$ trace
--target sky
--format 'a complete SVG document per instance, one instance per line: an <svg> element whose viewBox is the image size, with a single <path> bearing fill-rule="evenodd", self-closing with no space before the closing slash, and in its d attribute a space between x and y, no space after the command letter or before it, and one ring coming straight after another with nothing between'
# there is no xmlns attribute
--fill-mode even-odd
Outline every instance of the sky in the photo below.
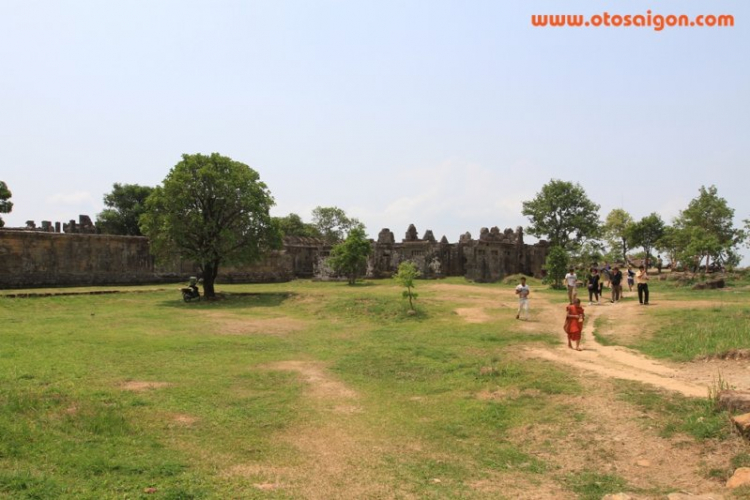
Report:
<svg viewBox="0 0 750 500"><path fill-rule="evenodd" d="M477 237L481 228L528 226L521 207L553 178L580 184L599 208L602 220L614 208L624 208L637 220L655 211L668 223L698 195L699 187L713 185L734 211L737 226L750 216L750 5L746 0L532 0L520 2L473 0L244 0L131 0L122 3L85 0L0 0L0 177L12 191L13 212L2 216L9 227L24 226L27 220L68 221L86 213L94 220L114 182L158 186L184 153L220 153L256 169L276 200L272 215L296 213L309 222L315 206L337 206L364 222L371 237L387 226L400 241L410 223L454 242L466 231ZM533 14L647 14L731 14L736 19L734 28L540 28L530 25ZM742 265L750 265L747 249Z"/></svg>

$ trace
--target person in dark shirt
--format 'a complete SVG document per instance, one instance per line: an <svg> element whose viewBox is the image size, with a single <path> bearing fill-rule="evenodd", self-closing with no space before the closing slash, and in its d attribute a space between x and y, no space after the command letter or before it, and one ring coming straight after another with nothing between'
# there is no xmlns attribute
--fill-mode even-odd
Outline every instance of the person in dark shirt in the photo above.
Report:
<svg viewBox="0 0 750 500"><path fill-rule="evenodd" d="M592 268L587 278L587 284L589 296L589 303L590 305L594 303L594 297L598 305L599 301L599 283L600 277L597 268Z"/></svg>
<svg viewBox="0 0 750 500"><path fill-rule="evenodd" d="M621 272L618 267L614 267L613 271L610 274L610 278L612 293L612 297L611 302L614 303L618 302L621 298L622 294L622 280L623 276Z"/></svg>
<svg viewBox="0 0 750 500"><path fill-rule="evenodd" d="M633 271L631 266L628 266L627 273L627 281L629 289L632 293L632 289L634 284L635 276L635 272Z"/></svg>

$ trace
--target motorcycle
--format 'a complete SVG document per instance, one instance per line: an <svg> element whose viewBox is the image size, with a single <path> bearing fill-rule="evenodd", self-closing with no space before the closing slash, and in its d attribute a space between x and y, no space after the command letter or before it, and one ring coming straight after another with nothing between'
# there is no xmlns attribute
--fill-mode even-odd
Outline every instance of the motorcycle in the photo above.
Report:
<svg viewBox="0 0 750 500"><path fill-rule="evenodd" d="M189 302L194 299L200 300L200 294L198 289L196 285L196 287L185 287L180 289L185 302Z"/></svg>

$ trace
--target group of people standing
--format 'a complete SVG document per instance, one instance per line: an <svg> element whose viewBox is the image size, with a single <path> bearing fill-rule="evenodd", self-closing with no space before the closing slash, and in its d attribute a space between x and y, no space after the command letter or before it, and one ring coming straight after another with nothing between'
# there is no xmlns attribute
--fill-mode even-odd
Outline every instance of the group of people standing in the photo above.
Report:
<svg viewBox="0 0 750 500"><path fill-rule="evenodd" d="M585 280L588 291L589 299L589 305L598 304L604 297L604 290L605 282L611 291L610 303L618 303L623 298L623 283L624 275L618 266L611 267L607 262L602 268L592 267ZM629 265L627 269L627 284L630 292L633 288L633 284L637 284L639 303L648 306L649 296L648 283L649 277L645 268L642 264L637 273ZM578 278L575 272L574 268L570 268L565 280L568 293L569 303L572 304L574 299L577 295L577 288Z"/></svg>
<svg viewBox="0 0 750 500"><path fill-rule="evenodd" d="M568 294L569 303L566 308L566 319L564 325L564 330L568 337L568 347L580 351L580 343L585 313L580 300L577 295L578 279L574 268L570 268L564 279ZM623 274L617 265L612 268L606 263L602 268L592 267L586 279L586 283L589 295L589 304L599 303L600 297L603 297L603 289L606 281L611 289L611 297L610 302L614 304L621 300L623 291L622 286ZM633 285L637 285L637 291L640 305L649 305L648 273L645 266L641 265L636 273L629 265L627 269L627 282L629 291L632 291ZM520 319L523 313L523 319L528 320L529 316L529 298L530 290L524 277L520 277L520 283L515 290L519 303L516 319Z"/></svg>

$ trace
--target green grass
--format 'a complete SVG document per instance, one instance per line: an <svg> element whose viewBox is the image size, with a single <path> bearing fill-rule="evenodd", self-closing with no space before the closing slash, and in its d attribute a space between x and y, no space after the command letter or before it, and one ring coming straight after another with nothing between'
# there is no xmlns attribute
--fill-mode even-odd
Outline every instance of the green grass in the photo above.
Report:
<svg viewBox="0 0 750 500"><path fill-rule="evenodd" d="M727 288L715 290L693 290L688 286L679 286L677 281L659 281L653 276L649 286L651 307L644 309L643 328L644 333L639 339L629 340L627 346L653 357L678 361L690 361L704 357L719 356L729 352L750 347L750 273L738 273L731 276L727 283ZM618 343L615 338L602 334L608 325L606 316L600 316L595 323L594 336L601 345L614 345ZM554 291L543 291L558 299ZM685 307L673 307L681 302L685 303ZM624 300L633 300L634 294Z"/></svg>
<svg viewBox="0 0 750 500"><path fill-rule="evenodd" d="M691 436L696 440L721 439L727 438L731 432L728 412L718 409L713 401L707 398L703 399L687 398L678 394L659 391L637 382L618 380L616 384L619 398L634 404L647 414L651 422L655 423L659 428L659 434L664 437L670 437L679 433Z"/></svg>
<svg viewBox="0 0 750 500"><path fill-rule="evenodd" d="M652 320L661 325L653 336L643 339L633 346L649 355L659 358L666 358L678 361L688 361L702 357L720 355L738 349L747 349L750 345L750 306L738 304L723 304L708 308L672 309L654 310L651 314Z"/></svg>
<svg viewBox="0 0 750 500"><path fill-rule="evenodd" d="M395 496L426 498L487 498L466 488L467 483L500 474L521 474L531 485L544 477L585 498L628 487L620 477L588 472L568 476L526 448L517 433L531 423L549 427L564 426L572 416L579 422L585 415L565 402L565 396L583 393L568 372L544 362L518 358L520 344L559 344L557 332L531 335L517 328L513 309L488 308L488 323L468 323L453 312L488 290L511 294L515 284L472 284L453 277L440 283L463 286L448 301L424 282L418 282L417 315L409 316L399 287L390 281L364 282L356 286L306 281L264 285L220 285L223 301L183 303L176 286L134 288L138 293L0 299L0 498L303 498L303 484L289 484L280 490L262 491L253 485L274 480L274 471L292 471L310 458L301 455L292 438L306 429L324 428L338 413L309 397L310 383L296 372L274 368L274 363L293 360L314 363L357 394L356 412L342 423L353 432L369 431L385 444L376 454L378 458L361 469L373 483L389 484ZM669 417L670 412L695 411L696 428L711 427L690 401L658 402L643 390L629 390L631 400L664 419L665 432L686 432L703 440L700 430L685 430ZM533 283L533 292L565 304L567 295ZM141 381L165 384L139 393L123 389L125 383ZM244 477L226 473L235 465L247 465L252 472ZM242 329L255 324L267 329Z"/></svg>
<svg viewBox="0 0 750 500"><path fill-rule="evenodd" d="M585 500L598 500L608 494L613 494L622 492L628 490L626 481L618 476L611 474L603 474L592 471L582 471L577 473L569 475L566 480L571 489L579 495L578 499Z"/></svg>
<svg viewBox="0 0 750 500"><path fill-rule="evenodd" d="M594 337L599 344L606 346L610 346L616 344L610 337L603 334L600 332L606 328L609 323L609 319L605 316L600 316L595 319L594 324L594 329L593 333Z"/></svg>
<svg viewBox="0 0 750 500"><path fill-rule="evenodd" d="M513 360L512 348L521 342L555 343L554 335L529 337L515 331L511 312L493 312L496 322L469 325L452 312L457 305L438 300L434 293L420 290L417 316L408 316L398 288L389 282L371 282L352 287L336 283L297 282L277 285L224 285L224 300L185 304L170 286L161 291L139 287L139 293L79 295L0 299L0 321L4 326L0 348L0 498L251 498L269 496L251 485L255 479L233 478L222 473L235 464L252 463L281 468L294 466L301 460L293 445L277 438L299 427L326 421L305 395L306 383L296 373L263 368L280 360L322 361L333 375L361 395L363 425L378 429L385 440L419 442L428 452L399 454L382 461L373 474L405 480L414 494L427 497L439 490L423 477L442 476L440 495L462 497L463 482L494 471L522 470L531 475L545 473L547 465L506 440L508 435L539 413L543 422L555 422L562 409L552 396L580 391L564 374L539 363ZM230 333L245 322L280 319L297 321L304 326L288 332ZM520 396L511 399L482 400L477 393L513 388ZM164 386L140 392L122 390L128 381L157 382ZM175 424L178 415L191 417L192 425ZM460 280L446 282L466 285L468 292L481 287ZM287 490L270 493L279 499L294 493Z"/></svg>

